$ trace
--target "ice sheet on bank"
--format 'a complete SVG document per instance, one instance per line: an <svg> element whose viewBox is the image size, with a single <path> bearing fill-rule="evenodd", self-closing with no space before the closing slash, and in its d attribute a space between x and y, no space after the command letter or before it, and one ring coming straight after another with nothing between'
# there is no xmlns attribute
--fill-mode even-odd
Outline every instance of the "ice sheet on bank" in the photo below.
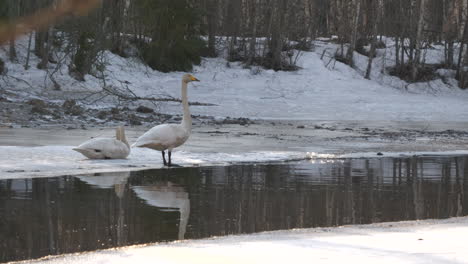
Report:
<svg viewBox="0 0 468 264"><path fill-rule="evenodd" d="M397 158L417 156L419 157L424 156L464 156L468 155L468 150L455 150L453 151L431 152L432 151L414 152L382 152L378 153L372 152L359 152L340 155L337 157L342 158L370 158L377 157L386 158L384 157L391 158Z"/></svg>
<svg viewBox="0 0 468 264"><path fill-rule="evenodd" d="M128 158L123 160L90 160L78 153L72 150L73 146L53 146L31 147L0 146L0 179L11 178L56 176L63 175L74 175L78 174L145 169L158 168L162 168L162 160L160 152L147 149L142 149L134 148ZM235 162L255 162L278 161L298 159L306 159L305 153L295 152L275 152L267 151L240 153L202 153L178 151L173 153L173 162L183 166L192 166L216 164L223 164Z"/></svg>
<svg viewBox="0 0 468 264"><path fill-rule="evenodd" d="M32 147L0 146L0 179L8 179L32 177L44 177L123 171L163 168L161 156L159 152L147 149L133 148L128 159L118 160L90 160L72 150L73 146L50 146ZM462 150L458 151L434 152L384 152L382 157L373 152L365 152L342 154L334 154L293 151L261 151L225 153L221 152L199 152L177 151L173 153L173 162L183 166L200 166L223 165L235 163L272 162L288 161L308 159L323 162L349 158L379 158L425 156L453 156L468 155L468 151Z"/></svg>
<svg viewBox="0 0 468 264"><path fill-rule="evenodd" d="M468 217L443 220L433 220L340 227L336 228L323 228L270 232L248 235L232 236L216 238L120 248L89 253L62 256L38 261L40 263L152 263L279 263L427 263L468 263L468 246L465 242L468 235Z"/></svg>
<svg viewBox="0 0 468 264"><path fill-rule="evenodd" d="M391 152L357 152L342 154L327 154L311 152L306 152L306 157L309 159L345 159L368 158L399 158L417 156L417 157L426 156L464 156L468 155L468 150L455 150L451 151L440 151L436 152L432 151L421 151Z"/></svg>

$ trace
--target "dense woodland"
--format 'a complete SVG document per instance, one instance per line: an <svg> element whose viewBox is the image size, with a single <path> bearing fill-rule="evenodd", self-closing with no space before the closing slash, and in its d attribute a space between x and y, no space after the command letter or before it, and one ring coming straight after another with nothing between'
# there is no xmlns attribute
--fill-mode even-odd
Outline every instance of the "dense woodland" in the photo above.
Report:
<svg viewBox="0 0 468 264"><path fill-rule="evenodd" d="M229 61L242 61L247 65L257 65L276 70L295 70L294 50L309 50L313 48L313 41L318 37L338 36L332 40L340 43L342 48L335 54L336 59L352 66L354 50L370 57L366 77L370 79L370 68L377 48L385 48L385 43L381 41L382 36L393 37L395 44L390 47L395 50L395 65L391 72L409 81L419 81L427 67L421 58L423 49L430 48L433 43L445 45L445 60L438 67L454 69L461 88L468 88L468 76L464 67L468 62L468 22L468 0L103 0L97 9L82 17L71 14L60 22L30 34L28 51L41 58L39 65L30 65L29 60L23 65L26 69L30 67L46 68L50 63L59 63L61 59L53 54L59 51L67 56L70 74L79 80L99 67L99 56L102 50L109 50L122 56L140 56L151 68L166 72L177 70L187 71L203 57L225 56ZM27 16L44 7L53 7L67 0L0 0L0 17L4 24L13 22L19 17ZM17 51L13 37L9 42L9 58L0 58L0 72L6 60L16 61ZM226 50L216 49L222 41ZM369 44L371 49L364 49Z"/></svg>

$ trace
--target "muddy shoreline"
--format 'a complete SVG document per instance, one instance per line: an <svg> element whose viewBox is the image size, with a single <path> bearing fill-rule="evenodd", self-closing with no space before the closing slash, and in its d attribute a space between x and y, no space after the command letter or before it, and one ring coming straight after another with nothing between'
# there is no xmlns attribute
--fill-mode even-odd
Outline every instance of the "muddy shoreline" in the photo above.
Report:
<svg viewBox="0 0 468 264"><path fill-rule="evenodd" d="M351 121L323 120L273 120L204 116L193 116L193 132L189 141L180 149L186 151L235 153L253 151L300 151L339 154L359 152L397 152L420 151L448 151L468 149L468 122L442 121L437 122L417 121L367 121L363 120ZM164 123L179 123L182 117L178 115L162 114L155 107L123 105L116 107L93 109L73 99L52 101L37 99L24 100L14 94L0 97L0 146L40 146L63 145L70 146L77 145L88 139L101 136L112 137L116 126L125 125L130 143L152 126Z"/></svg>

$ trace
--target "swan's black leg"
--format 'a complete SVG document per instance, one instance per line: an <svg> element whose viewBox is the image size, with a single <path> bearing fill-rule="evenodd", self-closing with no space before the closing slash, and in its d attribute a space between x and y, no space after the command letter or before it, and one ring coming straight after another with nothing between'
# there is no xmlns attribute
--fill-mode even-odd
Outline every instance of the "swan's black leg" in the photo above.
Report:
<svg viewBox="0 0 468 264"><path fill-rule="evenodd" d="M163 150L162 152L162 156L164 165L168 165L167 164L165 156L165 152Z"/></svg>
<svg viewBox="0 0 468 264"><path fill-rule="evenodd" d="M168 162L168 166L171 166L172 165L171 158L172 152L170 151L168 151L168 155L169 161Z"/></svg>

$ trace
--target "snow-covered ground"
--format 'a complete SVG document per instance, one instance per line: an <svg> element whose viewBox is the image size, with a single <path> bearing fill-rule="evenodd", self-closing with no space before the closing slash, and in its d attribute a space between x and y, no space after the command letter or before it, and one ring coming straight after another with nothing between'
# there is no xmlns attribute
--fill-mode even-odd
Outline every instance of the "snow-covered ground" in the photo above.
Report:
<svg viewBox="0 0 468 264"><path fill-rule="evenodd" d="M302 52L297 64L303 68L295 72L276 72L271 70L253 69L246 69L239 63L228 63L224 58L203 59L201 65L194 68L193 72L202 82L192 85L189 92L190 101L214 104L217 106L192 106L192 114L220 117L243 117L259 119L318 120L374 120L411 121L419 120L428 121L468 121L468 92L456 88L456 81L447 74L444 79L423 83L409 84L397 78L381 73L381 68L391 66L394 56L389 39L387 53L380 49L375 60L371 80L364 79L363 75L368 58L355 52L356 69L335 61L330 62L330 57L339 46L330 42L316 41L314 52ZM48 72L32 67L28 70L24 70L26 39L21 39L19 43L19 63L7 62L8 73L0 82L5 89L15 92L25 97L37 97L49 100L68 98L84 98L87 92L102 91L103 81L91 75L86 75L86 82L79 82L69 76L66 63L57 69L50 63ZM180 84L181 72L163 73L151 70L135 58L123 58L106 51L102 57L105 67L106 85L121 88L128 88L139 96L180 97ZM443 49L436 47L425 52L429 63L440 63L443 56ZM158 110L165 113L181 114L180 103L161 103ZM52 91L53 85L47 75L55 71L54 78L61 86L62 91ZM103 100L90 106L94 107L114 106L115 102ZM33 56L31 65L37 65L38 59ZM6 50L0 50L0 56L6 57Z"/></svg>
<svg viewBox="0 0 468 264"><path fill-rule="evenodd" d="M31 263L168 263L309 263L468 263L468 246L465 242L468 235L468 217L443 220L433 220L409 222L375 224L360 226L349 226L333 228L323 228L270 232L248 235L230 236L226 237L119 248L88 253L67 255L42 259Z"/></svg>

